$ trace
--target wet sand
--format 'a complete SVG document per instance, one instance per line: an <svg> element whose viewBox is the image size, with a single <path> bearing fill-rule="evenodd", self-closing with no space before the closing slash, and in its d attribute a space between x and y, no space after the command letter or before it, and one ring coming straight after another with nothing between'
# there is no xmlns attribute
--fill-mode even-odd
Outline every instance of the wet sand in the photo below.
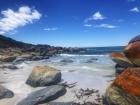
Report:
<svg viewBox="0 0 140 105"><path fill-rule="evenodd" d="M40 89L41 88L33 88L28 85L25 84L26 81L31 72L33 67L37 65L48 65L56 68L60 70L61 69L63 82L66 81L69 83L72 83L77 82L77 84L74 88L70 89L68 89L66 94L63 96L54 101L55 102L70 102L75 100L76 101L75 95L73 91L81 88L85 89L87 88L91 89L95 89L99 90L101 95L103 95L105 91L105 90L110 83L113 78L114 77L105 77L108 76L114 75L114 69L112 64L112 66L108 65L104 65L102 66L95 64L74 64L76 63L66 65L65 63L65 67L62 63L59 63L55 60L55 62L52 62L48 60L47 61L43 60L41 61L35 61L22 63L17 65L20 68L17 70L11 70L7 69L3 70L0 70L0 81L3 86L11 90L15 93L15 96L13 98L5 99L0 100L0 105L16 105L16 104L30 93L33 91ZM59 59L57 58L55 58L51 60L54 61L54 59ZM101 70L98 69L103 69L103 71Z"/></svg>

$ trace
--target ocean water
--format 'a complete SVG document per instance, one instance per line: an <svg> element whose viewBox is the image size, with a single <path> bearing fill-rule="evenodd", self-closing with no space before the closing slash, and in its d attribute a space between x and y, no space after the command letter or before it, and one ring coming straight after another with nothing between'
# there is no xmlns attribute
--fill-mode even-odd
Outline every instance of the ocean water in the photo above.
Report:
<svg viewBox="0 0 140 105"><path fill-rule="evenodd" d="M85 88L90 88L99 90L102 95L104 94L106 89L115 77L115 63L111 60L110 53L115 51L120 52L122 51L122 47L107 47L103 48L85 48L87 52L81 52L77 54L62 54L54 56L49 59L37 61L26 61L16 65L20 69L16 70L11 70L7 69L3 70L0 71L0 81L2 85L11 90L15 93L15 94L14 98L0 100L0 105L14 105L25 97L30 93L33 91L40 89L41 88L33 88L25 84L25 83L33 68L34 67L38 65L45 65L53 67L61 71L62 75L62 82L66 82L71 83L77 82L76 87L73 88L76 89ZM73 101L74 99L74 95L71 90L68 90L68 91L65 96L61 97L55 101L62 102L66 102Z"/></svg>

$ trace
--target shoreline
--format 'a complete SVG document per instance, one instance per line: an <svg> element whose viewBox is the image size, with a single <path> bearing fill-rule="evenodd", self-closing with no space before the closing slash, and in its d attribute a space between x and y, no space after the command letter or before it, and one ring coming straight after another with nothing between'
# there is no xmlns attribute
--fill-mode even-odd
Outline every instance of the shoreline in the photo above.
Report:
<svg viewBox="0 0 140 105"><path fill-rule="evenodd" d="M73 71L69 70L72 67L68 65L66 65L65 70L61 64L59 66L57 62L53 63L52 61L56 61L53 58L59 59L58 58L53 56L49 59L37 61L26 61L20 64L17 66L21 68L17 70L11 70L10 72L13 74L17 74L17 75L17 77L19 80L19 82L15 81L15 83L11 83L11 87L7 85L4 86L10 89L14 88L14 84L18 83L20 83L20 79L22 80L22 82L20 86L19 87L20 91L27 91L26 95L34 90L33 88L29 89L24 89L26 86L26 88L31 86L26 85L25 82L27 78L31 72L32 68L37 65L43 64L43 65L45 64L58 69L61 69L63 82L65 82L65 81L71 84L72 83L77 82L77 84L74 88L70 89L68 89L66 94L63 96L51 102L69 102L75 100L73 90L75 90L77 91L82 88L85 89L89 88L90 89L98 89L102 97L102 93L104 93L100 91L99 87L104 87L104 89L107 87L105 86L101 86L102 83L101 82L98 87L98 85L97 86L94 84L99 84L95 82L99 81L103 81L101 80L105 78L100 78L99 80L99 77L95 78L94 72L97 76L96 72L98 72L98 70L96 71L89 71L91 70L87 68L83 68L83 70L80 70L79 72L78 68ZM20 96L16 96L12 99L4 99L0 101L0 104L5 105L9 105L9 103L13 102L14 104L12 105L14 105L16 100L19 99ZM51 64L46 64L46 61L52 60L51 59L53 60L49 63ZM24 75L27 77L23 79L21 78ZM81 81L81 78L85 78L84 81ZM22 76L17 73L23 72L22 73ZM20 88L21 85L24 88ZM108 86L110 83L111 82L108 82ZM70 99L70 96L74 96L72 97ZM84 69L87 69L86 72ZM9 76L5 76L5 77L9 77L10 78ZM90 67L94 67L93 65ZM10 75L12 74L8 74L6 75ZM23 98L21 95L21 99ZM72 69L74 67L73 65ZM82 67L78 66L80 67L79 69ZM68 68L69 71L67 71ZM28 90L30 92L27 92ZM103 74L105 75L104 72ZM18 77L21 76L20 78ZM18 90L14 89L16 90L16 91ZM105 90L103 91L105 92ZM58 65L55 65L56 64ZM14 92L16 93L15 91Z"/></svg>

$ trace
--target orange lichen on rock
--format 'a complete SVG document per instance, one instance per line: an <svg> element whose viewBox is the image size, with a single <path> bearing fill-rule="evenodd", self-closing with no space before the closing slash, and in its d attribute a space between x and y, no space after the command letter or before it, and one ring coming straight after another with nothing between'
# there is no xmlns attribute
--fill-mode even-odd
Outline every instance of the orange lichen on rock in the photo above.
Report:
<svg viewBox="0 0 140 105"><path fill-rule="evenodd" d="M140 96L140 67L137 67L133 68L128 68L121 74L116 78L113 84L121 88L127 92L134 96Z"/></svg>
<svg viewBox="0 0 140 105"><path fill-rule="evenodd" d="M131 43L126 46L124 50L125 56L134 64L138 66L140 66L140 41L136 41L136 42Z"/></svg>
<svg viewBox="0 0 140 105"><path fill-rule="evenodd" d="M125 56L123 53L113 52L111 55L113 61L119 64L127 64L125 63L129 64L132 64Z"/></svg>
<svg viewBox="0 0 140 105"><path fill-rule="evenodd" d="M113 52L111 55L111 57L118 58L116 57L123 58L126 56L124 54L116 52Z"/></svg>
<svg viewBox="0 0 140 105"><path fill-rule="evenodd" d="M140 60L140 41L136 41L138 42L131 43L126 46L124 50L125 55L128 59L131 58L129 59L134 58L139 58Z"/></svg>

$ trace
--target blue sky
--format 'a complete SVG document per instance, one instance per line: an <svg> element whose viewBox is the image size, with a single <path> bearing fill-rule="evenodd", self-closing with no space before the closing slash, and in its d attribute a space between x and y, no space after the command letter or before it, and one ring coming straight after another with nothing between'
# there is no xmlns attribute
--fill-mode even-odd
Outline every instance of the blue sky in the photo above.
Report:
<svg viewBox="0 0 140 105"><path fill-rule="evenodd" d="M8 36L17 40L37 44L48 44L56 46L76 47L80 47L109 46L113 46L126 45L129 40L136 35L140 34L140 0L0 0L0 34Z"/></svg>

